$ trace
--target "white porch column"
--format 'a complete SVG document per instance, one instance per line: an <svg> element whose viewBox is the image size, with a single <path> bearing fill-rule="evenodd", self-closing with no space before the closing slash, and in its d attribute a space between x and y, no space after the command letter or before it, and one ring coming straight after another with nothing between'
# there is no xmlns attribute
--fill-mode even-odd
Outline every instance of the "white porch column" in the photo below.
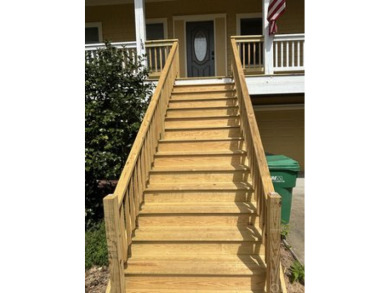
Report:
<svg viewBox="0 0 390 293"><path fill-rule="evenodd" d="M264 43L263 50L264 62L264 66L265 74L273 74L273 35L269 35L269 23L267 19L268 15L268 9L270 1L271 0L262 0L263 22L263 29Z"/></svg>
<svg viewBox="0 0 390 293"><path fill-rule="evenodd" d="M136 37L136 41L137 55L141 56L145 54L146 52L145 46L146 34L145 10L145 5L144 0L134 0L135 18ZM145 59L142 63L145 67L146 65L146 60Z"/></svg>

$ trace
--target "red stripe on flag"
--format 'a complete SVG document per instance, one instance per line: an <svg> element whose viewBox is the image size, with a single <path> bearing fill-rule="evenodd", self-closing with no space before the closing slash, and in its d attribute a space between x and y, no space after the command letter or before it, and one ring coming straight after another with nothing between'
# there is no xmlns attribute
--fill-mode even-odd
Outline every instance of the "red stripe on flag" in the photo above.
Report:
<svg viewBox="0 0 390 293"><path fill-rule="evenodd" d="M285 11L286 7L286 0L272 0L268 8L268 14L267 19L269 22L269 34L271 35L276 33L277 32L277 28L276 21Z"/></svg>

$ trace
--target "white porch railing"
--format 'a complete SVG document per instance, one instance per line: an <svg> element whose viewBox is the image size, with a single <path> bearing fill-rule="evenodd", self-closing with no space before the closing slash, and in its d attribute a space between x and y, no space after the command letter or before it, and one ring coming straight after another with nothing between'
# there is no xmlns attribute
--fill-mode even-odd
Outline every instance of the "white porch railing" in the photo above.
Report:
<svg viewBox="0 0 390 293"><path fill-rule="evenodd" d="M274 63L273 65L274 71L280 71L278 72L287 71L304 71L304 34L282 34L280 35L275 35L274 40Z"/></svg>
<svg viewBox="0 0 390 293"><path fill-rule="evenodd" d="M285 72L304 71L304 34L283 34L279 35L275 35L273 43L273 55L274 55L272 67L274 72ZM234 36L231 38L236 40L237 46L243 69L246 75L251 74L259 74L264 73L264 55L263 51L264 37L260 35L254 36Z"/></svg>
<svg viewBox="0 0 390 293"><path fill-rule="evenodd" d="M152 41L146 41L146 52L147 64L149 68L150 74L156 76L160 74L163 69L171 48L175 40L154 40ZM134 40L129 42L117 42L111 43L112 46L121 49L126 50L129 54L135 58L137 57L136 43ZM91 52L90 58L96 58L98 54L96 54L99 49L105 49L105 43L99 43L97 44L89 44L85 45L85 51Z"/></svg>

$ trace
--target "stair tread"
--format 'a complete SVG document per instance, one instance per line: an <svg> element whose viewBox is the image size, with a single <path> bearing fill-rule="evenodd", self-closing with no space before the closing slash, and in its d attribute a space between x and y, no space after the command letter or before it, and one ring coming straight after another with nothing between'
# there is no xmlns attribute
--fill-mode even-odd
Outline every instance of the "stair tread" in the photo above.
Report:
<svg viewBox="0 0 390 293"><path fill-rule="evenodd" d="M245 165L236 165L216 166L200 165L198 166L182 166L160 167L153 167L153 169L149 172L151 173L168 172L176 173L177 172L189 172L193 171L194 172L204 172L211 171L209 172L218 171L248 171L251 169L247 166Z"/></svg>
<svg viewBox="0 0 390 293"><path fill-rule="evenodd" d="M255 206L249 202L209 202L205 203L199 202L195 202L191 203L187 202L184 203L180 202L178 203L148 203L143 206L139 214L183 214L187 213L192 214L227 214L231 213L238 214L236 213L245 214L254 214L256 210Z"/></svg>
<svg viewBox="0 0 390 293"><path fill-rule="evenodd" d="M221 155L240 154L245 155L247 151L243 150L236 150L216 151L211 151L208 150L204 151L174 151L168 152L170 151L158 152L154 155L158 157L161 156L167 156L178 155L176 156L185 155Z"/></svg>
<svg viewBox="0 0 390 293"><path fill-rule="evenodd" d="M229 137L227 138L211 138L193 139L163 139L159 140L159 143L163 143L180 142L207 142L211 141L212 142L225 141L244 140L244 138L242 137Z"/></svg>
<svg viewBox="0 0 390 293"><path fill-rule="evenodd" d="M145 192L152 191L170 191L174 190L178 191L191 190L249 190L253 190L252 186L246 182L238 182L204 183L191 183L185 182L178 184L177 183L171 184L156 184L150 185L146 188Z"/></svg>
<svg viewBox="0 0 390 293"><path fill-rule="evenodd" d="M234 289L228 290L217 290L219 289L213 290L199 290L195 289L193 290L189 289L185 289L185 292L190 293L258 293L256 292L261 293L265 292L262 290L232 290ZM126 293L178 293L183 293L183 289L142 289L126 288Z"/></svg>
<svg viewBox="0 0 390 293"><path fill-rule="evenodd" d="M169 108L168 106L167 111L180 110L196 110L213 109L224 109L237 108L240 106L236 105L234 106L218 106L200 107L195 107L197 108L191 107Z"/></svg>
<svg viewBox="0 0 390 293"><path fill-rule="evenodd" d="M240 128L240 125L236 125L234 126L209 126L191 127L182 128L172 127L166 127L165 130L177 131L190 130L202 130L219 129L225 129L236 128Z"/></svg>
<svg viewBox="0 0 390 293"><path fill-rule="evenodd" d="M181 117L166 117L165 119L166 121L185 120L206 120L210 119L214 120L221 119L230 119L239 118L240 116L240 114L231 114L233 115L228 115L210 116L199 116Z"/></svg>
<svg viewBox="0 0 390 293"><path fill-rule="evenodd" d="M233 241L237 242L248 241L261 241L261 237L262 233L261 230L252 225L240 226L216 226L212 225L208 226L203 225L193 226L160 226L144 225L143 227L139 227L135 232L135 236L133 239L134 243L150 241L157 242L161 241L186 242L217 242L229 242Z"/></svg>
<svg viewBox="0 0 390 293"><path fill-rule="evenodd" d="M224 275L257 275L264 274L266 269L264 262L260 257L244 260L237 256L236 258L226 259L221 258L217 260L213 259L209 260L204 258L200 259L179 260L174 256L170 259L165 259L161 260L157 258L153 259L144 259L141 257L134 256L128 260L128 265L124 271L126 275L146 275L150 274L177 275L215 275L219 276Z"/></svg>

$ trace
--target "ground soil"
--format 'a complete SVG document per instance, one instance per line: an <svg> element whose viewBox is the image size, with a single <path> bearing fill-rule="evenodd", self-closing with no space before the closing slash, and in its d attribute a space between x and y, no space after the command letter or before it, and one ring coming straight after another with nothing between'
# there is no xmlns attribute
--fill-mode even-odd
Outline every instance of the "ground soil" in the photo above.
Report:
<svg viewBox="0 0 390 293"><path fill-rule="evenodd" d="M281 259L282 269L284 273L286 286L287 290L288 293L304 293L304 285L303 285L298 282L291 283L289 277L289 267L294 263L295 259L290 251L286 248L284 244L282 242L281 247Z"/></svg>
<svg viewBox="0 0 390 293"><path fill-rule="evenodd" d="M86 293L105 293L105 292L109 277L109 272L107 267L93 267L85 272L85 288ZM288 268L291 266L295 259L289 250L281 243L281 258L282 268L284 272L285 276L285 281L288 293L304 293L304 286L298 282L291 283L289 279L289 272Z"/></svg>
<svg viewBox="0 0 390 293"><path fill-rule="evenodd" d="M109 272L107 267L96 267L96 266L91 268L85 272L85 292L88 293L105 293L109 278Z"/></svg>

